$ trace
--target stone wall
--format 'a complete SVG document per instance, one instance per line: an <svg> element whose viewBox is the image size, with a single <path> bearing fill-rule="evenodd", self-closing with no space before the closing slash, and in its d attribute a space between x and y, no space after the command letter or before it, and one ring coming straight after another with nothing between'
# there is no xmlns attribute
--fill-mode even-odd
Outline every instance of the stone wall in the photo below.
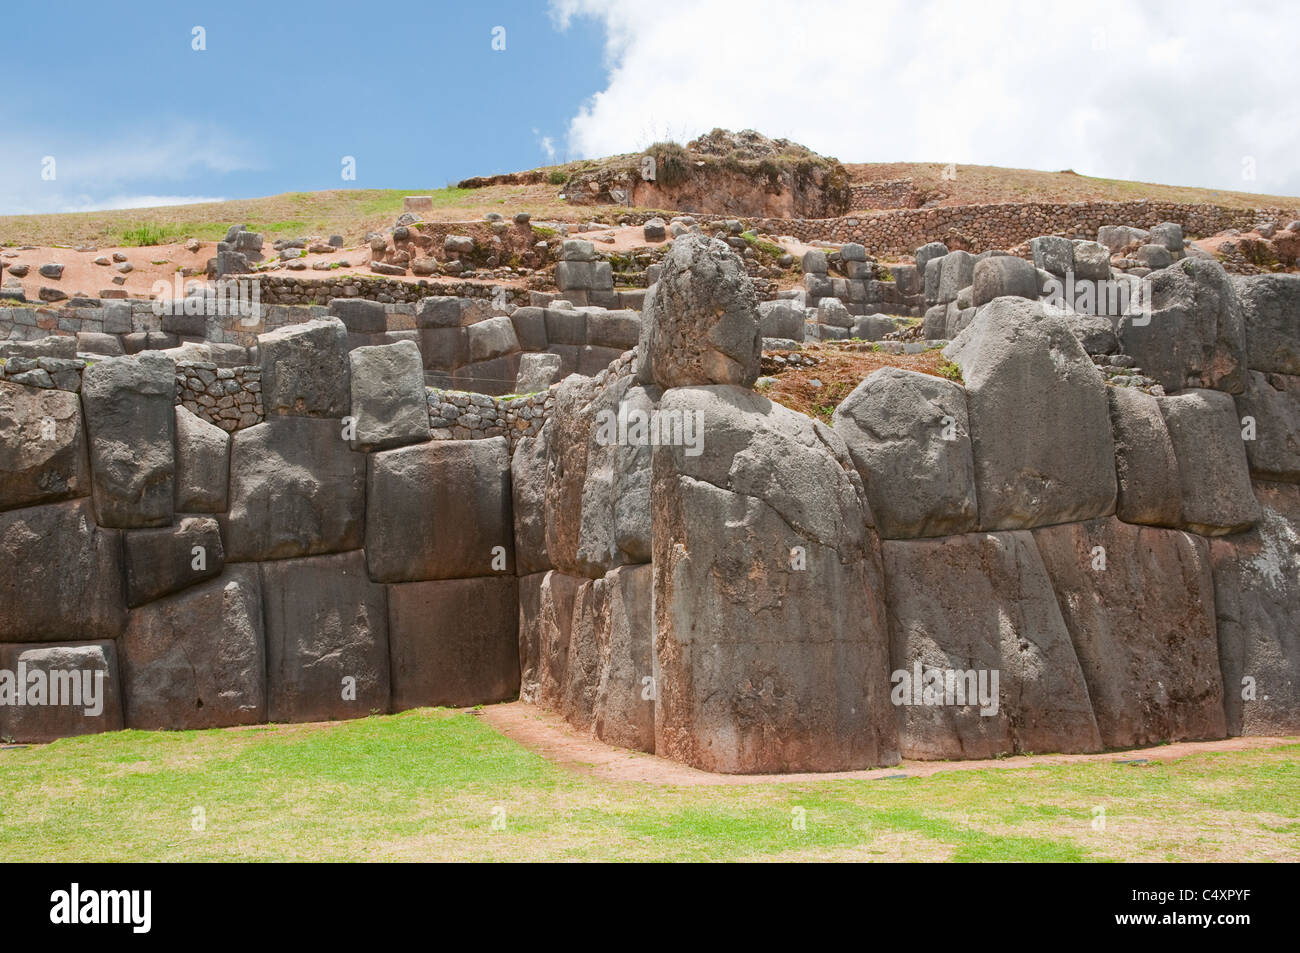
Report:
<svg viewBox="0 0 1300 953"><path fill-rule="evenodd" d="M385 311L357 307L264 334L257 342L263 422L227 433L176 404L177 390L212 397L242 376L156 352L97 360L82 371L80 392L0 380L0 668L103 673L103 709L0 705L0 737L30 740L115 728L185 728L353 717L423 705L471 705L518 697L560 711L579 732L714 771L749 773L858 769L910 758L972 758L1019 752L1090 751L1180 740L1300 732L1300 454L1300 276L1230 279L1216 262L1190 259L1154 271L1152 314L1118 316L1114 346L1162 380L1164 395L1106 385L1073 321L1016 292L1022 258L987 257L968 276L973 315L944 351L959 381L887 367L870 374L839 406L829 427L756 393L762 333L754 288L733 250L692 233L676 240L627 349L595 375L567 377L554 391L500 401L425 387L427 351L409 337L358 344L355 336L441 332L476 349L543 332L535 344L633 331L611 312L534 308L463 324L475 305L429 298L413 332L380 331ZM997 673L989 700L944 700L950 674L975 692Z"/></svg>
<svg viewBox="0 0 1300 953"><path fill-rule="evenodd" d="M851 185L852 201L851 210L911 209L920 207L925 198L915 187L911 178L896 180L880 181Z"/></svg>

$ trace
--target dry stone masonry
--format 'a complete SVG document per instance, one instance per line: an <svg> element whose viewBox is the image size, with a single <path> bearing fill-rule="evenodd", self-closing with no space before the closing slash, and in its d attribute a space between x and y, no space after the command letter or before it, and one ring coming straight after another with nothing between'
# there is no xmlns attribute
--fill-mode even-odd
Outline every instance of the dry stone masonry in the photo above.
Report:
<svg viewBox="0 0 1300 953"><path fill-rule="evenodd" d="M402 283L390 293L342 279L307 288L254 274L270 302L257 317L156 315L149 302L73 300L52 308L5 306L0 322L0 671L97 686L93 703L14 705L0 673L0 738L29 742L117 728L182 729L357 717L427 705L471 706L516 698L557 711L581 734L715 772L842 771L920 759L982 758L1022 752L1087 752L1180 740L1300 733L1300 275L1231 276L1183 238L1212 224L1144 202L1129 215L1072 206L1012 224L963 209L914 209L896 233L837 220L815 237L845 242L806 253L799 287L763 294L729 225L720 240L681 220L645 291L615 291L609 266L586 240L555 247L557 291L499 294ZM942 348L944 378L886 365L863 379L825 421L799 414L756 391L765 340L797 355L802 342L852 337L891 353ZM426 257L472 263L486 239L423 231L414 224L373 250L380 262L409 269ZM234 228L213 268L253 268L261 242ZM885 266L870 255L917 234L906 264ZM979 234L946 242L931 216Z"/></svg>

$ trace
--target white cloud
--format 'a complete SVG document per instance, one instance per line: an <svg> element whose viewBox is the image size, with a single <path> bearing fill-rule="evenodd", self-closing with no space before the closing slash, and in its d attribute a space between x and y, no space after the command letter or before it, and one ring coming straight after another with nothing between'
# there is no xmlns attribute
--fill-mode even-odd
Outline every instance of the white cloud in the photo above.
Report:
<svg viewBox="0 0 1300 953"><path fill-rule="evenodd" d="M535 127L532 131L537 140L538 145L548 161L554 161L556 154L553 137L549 136L542 136Z"/></svg>
<svg viewBox="0 0 1300 953"><path fill-rule="evenodd" d="M193 180L255 168L254 152L236 137L217 127L186 122L144 126L125 131L111 140L48 138L44 132L15 133L0 152L0 214L32 214L186 204L220 200L186 193L159 194L154 191L159 184L193 185ZM46 177L51 165L47 158L52 158L53 180Z"/></svg>
<svg viewBox="0 0 1300 953"><path fill-rule="evenodd" d="M569 125L569 152L589 157L634 151L664 137L683 141L716 126L787 137L846 161L932 161L1077 171L1083 174L1245 191L1300 195L1300 155L1295 146L1300 104L1286 78L1299 46L1292 7L1276 0L1228 6L1209 0L1153 0L1139 5L1121 0L1065 5L989 0L879 0L822 0L810 9L779 0L656 0L655 4L614 0L551 0L552 20L562 30L576 16L594 17L606 30L607 85L582 106ZM1256 159L1257 179L1242 179L1243 156Z"/></svg>

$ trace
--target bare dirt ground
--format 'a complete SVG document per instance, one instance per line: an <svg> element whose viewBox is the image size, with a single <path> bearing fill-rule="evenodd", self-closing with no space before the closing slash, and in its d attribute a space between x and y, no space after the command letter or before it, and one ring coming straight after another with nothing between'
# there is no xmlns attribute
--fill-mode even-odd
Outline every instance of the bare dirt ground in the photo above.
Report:
<svg viewBox="0 0 1300 953"><path fill-rule="evenodd" d="M948 771L968 771L995 768L1006 769L1096 761L1171 761L1198 753L1252 750L1300 740L1296 738L1235 738L1203 742L1181 742L1146 748L1095 754L1013 756L999 759L952 762L905 761L896 767L846 772L763 775L726 775L707 772L649 754L615 747L578 734L560 715L520 701L466 710L481 717L508 738L577 773L605 780L642 782L650 784L678 786L719 785L746 785L844 780L876 780L902 776L922 777Z"/></svg>

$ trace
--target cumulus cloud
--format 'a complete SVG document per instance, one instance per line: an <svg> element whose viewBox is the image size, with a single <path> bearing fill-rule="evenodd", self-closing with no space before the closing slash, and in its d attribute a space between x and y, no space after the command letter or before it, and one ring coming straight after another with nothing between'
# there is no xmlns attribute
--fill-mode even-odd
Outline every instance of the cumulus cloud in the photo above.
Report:
<svg viewBox="0 0 1300 953"><path fill-rule="evenodd" d="M1294 143L1300 108L1289 77L1300 43L1289 3L1272 0L1227 6L1208 0L1103 0L1073 5L1003 0L824 0L809 8L782 0L657 0L653 4L618 0L551 0L552 20L561 31L576 17L592 17L604 27L607 82L570 120L569 152L589 157L635 151L665 137L683 141L717 126L783 136L846 161L929 161L1077 171L1087 175L1300 196L1300 155Z"/></svg>

